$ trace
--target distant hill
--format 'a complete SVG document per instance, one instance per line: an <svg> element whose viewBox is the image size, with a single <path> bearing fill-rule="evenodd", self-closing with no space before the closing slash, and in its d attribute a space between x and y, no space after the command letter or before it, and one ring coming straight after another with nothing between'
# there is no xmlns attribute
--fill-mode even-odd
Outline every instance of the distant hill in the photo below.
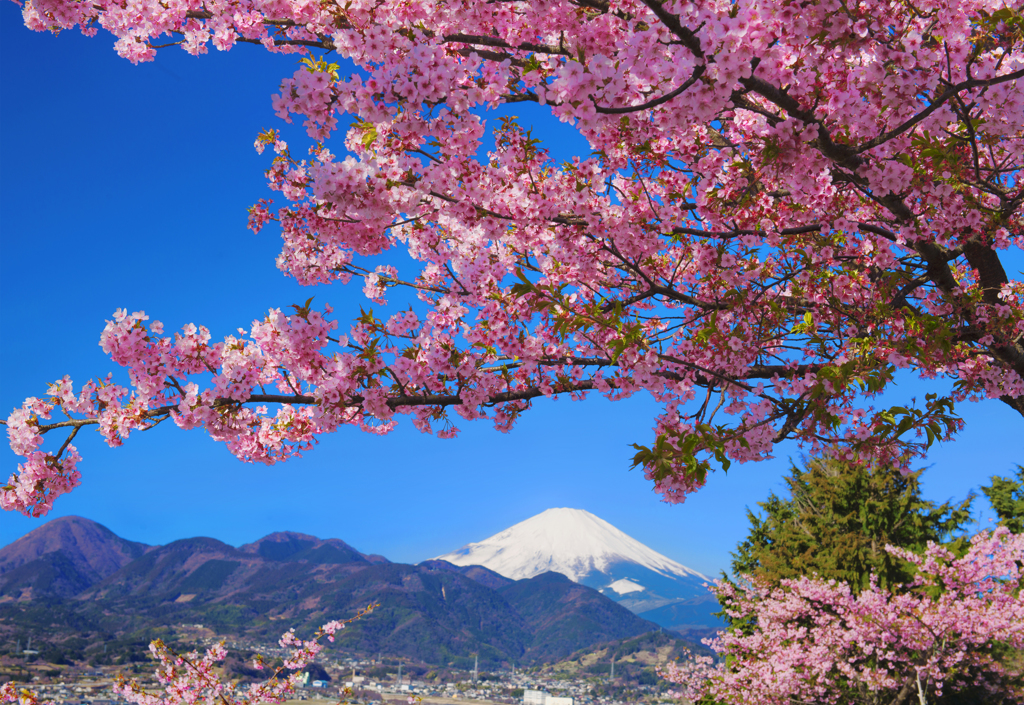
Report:
<svg viewBox="0 0 1024 705"><path fill-rule="evenodd" d="M529 579L516 581L500 589L500 593L526 621L531 627L533 638L525 655L528 662L546 663L564 658L570 653L595 643L635 636L655 630L657 625L641 619L594 589L575 583L560 573L548 572Z"/></svg>
<svg viewBox="0 0 1024 705"><path fill-rule="evenodd" d="M714 652L707 647L682 639L670 632L661 631L648 633L635 637L592 645L571 654L564 660L550 665L549 670L611 676L611 661L616 662L616 675L624 676L628 673L636 674L637 670L666 665L671 662L686 659L694 653L704 656L714 656Z"/></svg>
<svg viewBox="0 0 1024 705"><path fill-rule="evenodd" d="M145 544L122 539L104 526L82 517L69 516L52 520L37 529L0 549L0 597L51 596L69 597L80 593L143 555L149 547Z"/></svg>
<svg viewBox="0 0 1024 705"><path fill-rule="evenodd" d="M247 636L272 643L289 626L306 633L329 619L345 617L376 601L380 606L373 615L349 627L336 642L339 648L360 653L401 655L428 663L444 664L479 653L481 664L548 662L595 643L634 636L659 628L593 590L553 573L515 582L480 566L463 567L432 560L418 566L392 563L381 557L365 555L342 541L289 532L275 533L237 549L213 538L197 537L152 547L127 542L95 523L79 518L52 521L0 552L26 557L0 574L0 617L4 622L32 627L38 638L42 614L61 615L60 624L74 623L79 630L142 634L174 624L201 624L221 635ZM109 556L101 571L84 562L82 555ZM76 552L86 543L90 548L81 555Z"/></svg>
<svg viewBox="0 0 1024 705"><path fill-rule="evenodd" d="M456 572L466 576L481 584L494 589L499 589L516 582L480 565L459 566L440 559L432 559L418 564L432 569Z"/></svg>
<svg viewBox="0 0 1024 705"><path fill-rule="evenodd" d="M304 561L319 564L337 564L357 562L388 563L382 556L366 556L339 539L322 540L312 536L293 532L275 532L253 543L239 547L239 551L258 555L266 560L292 562Z"/></svg>

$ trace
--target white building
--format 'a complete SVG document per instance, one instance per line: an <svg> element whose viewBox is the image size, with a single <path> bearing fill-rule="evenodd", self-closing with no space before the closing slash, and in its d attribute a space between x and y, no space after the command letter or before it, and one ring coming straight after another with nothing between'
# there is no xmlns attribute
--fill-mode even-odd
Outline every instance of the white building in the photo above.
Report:
<svg viewBox="0 0 1024 705"><path fill-rule="evenodd" d="M553 696L546 692L537 690L528 690L524 690L523 701L523 705L574 705L574 699L570 697L561 697Z"/></svg>
<svg viewBox="0 0 1024 705"><path fill-rule="evenodd" d="M523 705L546 705L546 701L549 696L548 693L542 691L526 689L528 690L524 690L523 699Z"/></svg>

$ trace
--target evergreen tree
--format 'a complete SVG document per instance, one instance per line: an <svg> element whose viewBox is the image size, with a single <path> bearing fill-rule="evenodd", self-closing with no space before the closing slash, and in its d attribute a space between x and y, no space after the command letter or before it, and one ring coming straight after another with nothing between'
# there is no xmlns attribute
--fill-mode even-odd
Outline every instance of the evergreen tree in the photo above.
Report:
<svg viewBox="0 0 1024 705"><path fill-rule="evenodd" d="M945 542L968 522L973 496L958 504L944 503L938 506L920 496L920 471L905 476L890 468L816 458L804 461L804 468L793 465L787 481L790 498L781 498L773 494L760 505L763 515L747 510L751 526L748 538L737 547L732 565L734 573L758 576L775 583L783 579L815 574L823 578L848 582L856 592L867 586L871 574L876 574L882 587L908 582L914 573L909 565L883 550L889 544L917 551L923 550L928 541Z"/></svg>
<svg viewBox="0 0 1024 705"><path fill-rule="evenodd" d="M992 476L991 485L981 487L982 491L991 503L999 518L999 525L1005 526L1014 533L1024 533L1024 466L1019 466L1016 475L1016 480Z"/></svg>

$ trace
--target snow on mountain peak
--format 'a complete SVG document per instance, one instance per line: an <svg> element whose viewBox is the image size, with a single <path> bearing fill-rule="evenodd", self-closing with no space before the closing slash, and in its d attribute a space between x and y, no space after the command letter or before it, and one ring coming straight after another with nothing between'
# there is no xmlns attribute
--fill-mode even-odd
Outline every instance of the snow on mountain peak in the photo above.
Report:
<svg viewBox="0 0 1024 705"><path fill-rule="evenodd" d="M611 583L608 587L619 595L624 595L645 590L643 586L627 579L620 579Z"/></svg>
<svg viewBox="0 0 1024 705"><path fill-rule="evenodd" d="M547 571L562 573L577 583L594 572L605 573L611 565L623 562L637 564L666 577L698 578L708 580L705 576L654 551L598 517L584 510L567 508L551 508L477 543L472 543L438 558L457 565L481 565L514 580L529 578Z"/></svg>

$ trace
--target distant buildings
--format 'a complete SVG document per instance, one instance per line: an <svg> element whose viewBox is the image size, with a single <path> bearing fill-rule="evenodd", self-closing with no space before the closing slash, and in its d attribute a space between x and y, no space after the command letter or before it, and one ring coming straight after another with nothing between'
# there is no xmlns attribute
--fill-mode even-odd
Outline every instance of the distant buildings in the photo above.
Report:
<svg viewBox="0 0 1024 705"><path fill-rule="evenodd" d="M523 705L574 705L574 699L571 697L563 697L553 696L544 691L526 689L523 695Z"/></svg>

